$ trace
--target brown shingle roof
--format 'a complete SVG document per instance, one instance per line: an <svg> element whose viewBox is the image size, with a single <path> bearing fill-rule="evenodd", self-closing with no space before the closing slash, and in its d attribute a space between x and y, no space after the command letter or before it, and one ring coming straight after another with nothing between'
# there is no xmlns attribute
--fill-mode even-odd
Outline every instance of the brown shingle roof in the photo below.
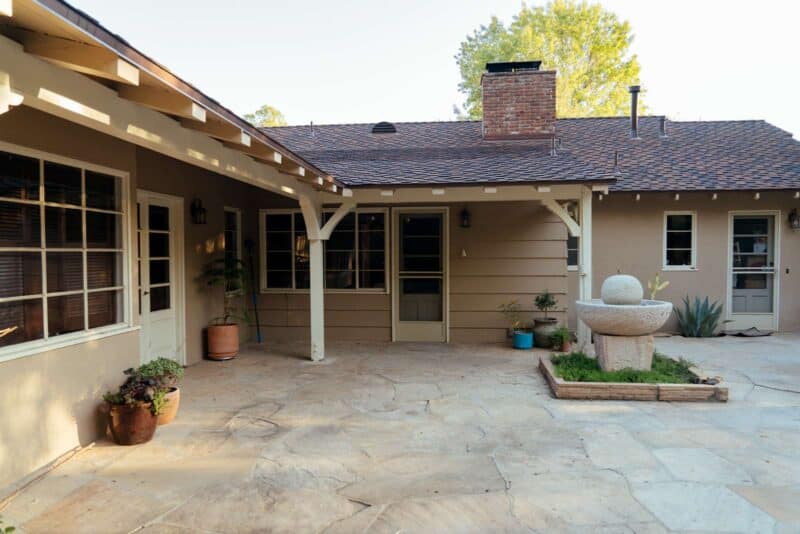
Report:
<svg viewBox="0 0 800 534"><path fill-rule="evenodd" d="M556 156L550 155L550 141L484 141L481 135L481 123L476 121L395 123L397 134L371 134L372 124L314 125L313 132L309 126L266 128L269 134L350 186L500 183L540 183L609 181L617 178L612 190L641 191L727 190L750 189L800 189L800 144L788 133L762 121L668 122L667 137L659 137L659 117L641 117L639 140L630 139L628 117L610 118L559 119L555 132L561 143ZM614 153L619 151L619 173L614 172Z"/></svg>

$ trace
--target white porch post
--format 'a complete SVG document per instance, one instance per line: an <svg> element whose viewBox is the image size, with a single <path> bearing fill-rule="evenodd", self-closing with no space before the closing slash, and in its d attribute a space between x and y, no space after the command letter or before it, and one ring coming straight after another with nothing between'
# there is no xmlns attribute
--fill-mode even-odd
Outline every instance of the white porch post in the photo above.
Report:
<svg viewBox="0 0 800 534"><path fill-rule="evenodd" d="M309 265L310 269L310 307L311 347L310 356L312 361L319 361L325 358L324 302L323 242L327 240L336 226L346 214L356 206L353 202L346 202L340 205L334 214L324 226L321 225L321 205L318 201L307 196L300 196L299 201L306 227L307 236L309 241L310 261Z"/></svg>
<svg viewBox="0 0 800 534"><path fill-rule="evenodd" d="M592 298L592 206L593 194L590 187L582 187L579 205L580 213L579 261L578 300L587 300ZM585 323L578 319L578 348L584 351L591 342L591 331Z"/></svg>

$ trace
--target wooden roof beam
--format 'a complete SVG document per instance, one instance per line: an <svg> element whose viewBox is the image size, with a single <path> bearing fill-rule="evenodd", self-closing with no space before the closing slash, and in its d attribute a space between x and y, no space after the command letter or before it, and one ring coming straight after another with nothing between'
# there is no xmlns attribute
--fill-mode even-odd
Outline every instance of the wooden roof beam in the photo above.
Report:
<svg viewBox="0 0 800 534"><path fill-rule="evenodd" d="M158 88L145 86L134 87L124 86L119 89L118 94L122 98L172 116L202 122L206 122L206 110L201 106L183 95Z"/></svg>
<svg viewBox="0 0 800 534"><path fill-rule="evenodd" d="M292 161L284 161L278 169L280 173L292 175L298 177L306 177L306 169L302 166Z"/></svg>
<svg viewBox="0 0 800 534"><path fill-rule="evenodd" d="M249 146L234 142L222 140L222 144L227 147L231 148L243 153L260 162L262 162L277 168L281 166L283 162L283 156L278 152L271 148L252 139Z"/></svg>
<svg viewBox="0 0 800 534"><path fill-rule="evenodd" d="M215 120L208 120L205 122L200 122L196 120L186 119L181 119L181 125L185 128L191 129L206 134L219 140L228 142L237 145L242 145L249 148L252 144L252 139L250 135L234 125L225 121Z"/></svg>
<svg viewBox="0 0 800 534"><path fill-rule="evenodd" d="M18 35L27 53L34 55L46 61L71 70L132 86L139 86L139 69L120 58L108 49L74 41L28 31L19 31Z"/></svg>

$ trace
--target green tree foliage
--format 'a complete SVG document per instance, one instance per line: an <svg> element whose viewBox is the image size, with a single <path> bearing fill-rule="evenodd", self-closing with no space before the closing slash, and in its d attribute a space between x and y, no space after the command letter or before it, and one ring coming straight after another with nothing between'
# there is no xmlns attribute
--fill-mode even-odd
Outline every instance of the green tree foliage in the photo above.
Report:
<svg viewBox="0 0 800 534"><path fill-rule="evenodd" d="M507 27L494 16L488 25L482 26L462 42L456 58L463 79L458 88L466 95L465 114L472 119L480 119L482 115L480 79L487 62L542 60L542 69L557 69L557 116L563 117L609 116L624 115L629 109L628 87L639 82L640 66L636 55L629 53L633 38L630 25L599 5L571 0L554 0L543 7L530 7L525 4Z"/></svg>
<svg viewBox="0 0 800 534"><path fill-rule="evenodd" d="M245 114L244 117L250 123L258 127L283 126L288 125L282 113L277 109L269 105L265 104L253 113Z"/></svg>

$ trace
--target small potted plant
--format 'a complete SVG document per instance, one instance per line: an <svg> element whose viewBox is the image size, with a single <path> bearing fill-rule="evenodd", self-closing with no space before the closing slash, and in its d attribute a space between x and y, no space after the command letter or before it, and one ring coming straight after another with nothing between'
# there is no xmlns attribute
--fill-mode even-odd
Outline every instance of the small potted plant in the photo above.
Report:
<svg viewBox="0 0 800 534"><path fill-rule="evenodd" d="M550 339L553 349L561 352L568 353L572 351L573 334L566 326L562 326L558 328L551 334Z"/></svg>
<svg viewBox="0 0 800 534"><path fill-rule="evenodd" d="M134 369L129 369L124 372L128 377L116 393L106 392L104 399L108 406L111 433L115 442L120 445L135 445L150 441L155 433L159 414L163 408L166 391L155 378L144 377Z"/></svg>
<svg viewBox="0 0 800 534"><path fill-rule="evenodd" d="M235 319L247 320L244 314L236 315L236 300L243 293L246 280L246 265L241 260L228 258L220 258L209 263L206 267L204 273L208 286L220 287L224 290L223 315L213 319L211 324L207 327L208 358L215 360L228 360L237 356L239 351L239 326Z"/></svg>
<svg viewBox="0 0 800 534"><path fill-rule="evenodd" d="M537 295L534 302L537 309L543 313L544 317L534 319L534 328L533 328L535 343L537 347L546 348L551 348L551 336L557 328L557 319L549 316L549 312L556 308L557 302L553 295L546 289L542 294Z"/></svg>
<svg viewBox="0 0 800 534"><path fill-rule="evenodd" d="M511 302L501 305L500 310L506 317L509 322L510 326L513 348L523 350L530 349L533 347L534 335L532 331L525 326L518 300L512 300Z"/></svg>
<svg viewBox="0 0 800 534"><path fill-rule="evenodd" d="M138 368L138 372L142 377L155 379L166 392L164 396L164 405L162 410L158 417L158 425L164 425L170 423L176 416L178 411L180 400L180 391L178 383L184 374L184 368L176 361L166 358L161 357L144 364Z"/></svg>

